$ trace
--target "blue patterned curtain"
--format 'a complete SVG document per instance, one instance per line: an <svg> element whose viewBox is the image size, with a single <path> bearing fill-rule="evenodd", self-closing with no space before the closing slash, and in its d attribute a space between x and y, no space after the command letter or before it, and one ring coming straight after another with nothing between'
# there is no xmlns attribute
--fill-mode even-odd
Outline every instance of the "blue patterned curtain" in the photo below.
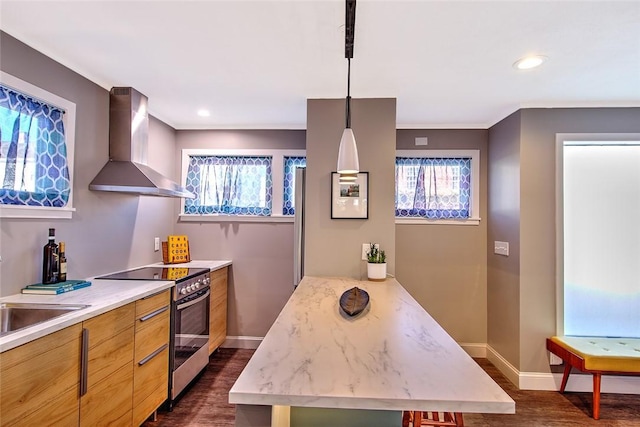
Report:
<svg viewBox="0 0 640 427"><path fill-rule="evenodd" d="M64 111L6 87L0 84L0 204L62 207L67 204L71 190L67 160L67 152L63 120Z"/></svg>
<svg viewBox="0 0 640 427"><path fill-rule="evenodd" d="M271 216L272 188L271 157L259 156L190 156L186 184L186 189L196 194L196 199L185 199L185 214L217 214Z"/></svg>
<svg viewBox="0 0 640 427"><path fill-rule="evenodd" d="M295 170L299 167L306 167L306 157L284 156L284 183L283 206L283 215L294 215L295 213Z"/></svg>
<svg viewBox="0 0 640 427"><path fill-rule="evenodd" d="M396 217L420 217L432 219L464 219L470 217L471 158L405 158L397 157L396 162Z"/></svg>

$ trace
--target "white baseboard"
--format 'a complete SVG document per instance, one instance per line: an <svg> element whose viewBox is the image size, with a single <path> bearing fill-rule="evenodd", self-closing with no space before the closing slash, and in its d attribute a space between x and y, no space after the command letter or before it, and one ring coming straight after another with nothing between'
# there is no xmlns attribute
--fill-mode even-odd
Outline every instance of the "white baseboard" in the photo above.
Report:
<svg viewBox="0 0 640 427"><path fill-rule="evenodd" d="M262 341L263 337L245 336L227 336L225 342L220 346L223 348L229 348L252 349L257 349L259 345Z"/></svg>
<svg viewBox="0 0 640 427"><path fill-rule="evenodd" d="M514 384L519 387L519 372L516 368L489 345L487 343L487 359L504 375Z"/></svg>
<svg viewBox="0 0 640 427"><path fill-rule="evenodd" d="M563 375L560 373L538 373L522 372L520 375L520 389L525 390L559 390ZM640 377L616 375L602 375L601 388L601 393L640 394ZM590 374L584 374L576 372L572 372L570 376L565 390L569 392L593 392L593 376Z"/></svg>
<svg viewBox="0 0 640 427"><path fill-rule="evenodd" d="M473 358L487 358L487 345L483 343L457 343Z"/></svg>
<svg viewBox="0 0 640 427"><path fill-rule="evenodd" d="M559 390L562 379L562 373L520 372L497 352L491 346L487 345L487 359L491 362L514 384L521 390L531 390L554 391ZM601 392L606 393L639 394L640 386L640 377L615 375L602 375ZM572 372L569 378L566 389L567 392L593 392L593 376L590 374L583 374L576 372Z"/></svg>

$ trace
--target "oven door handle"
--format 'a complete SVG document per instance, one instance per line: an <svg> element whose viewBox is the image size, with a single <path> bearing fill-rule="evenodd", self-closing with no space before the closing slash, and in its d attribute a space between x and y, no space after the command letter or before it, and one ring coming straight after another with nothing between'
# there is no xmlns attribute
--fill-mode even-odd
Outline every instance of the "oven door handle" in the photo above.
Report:
<svg viewBox="0 0 640 427"><path fill-rule="evenodd" d="M200 297L194 300L187 302L186 303L177 305L177 310L180 310L188 307L198 303L207 298L210 294L210 290L208 288L205 294L204 294Z"/></svg>

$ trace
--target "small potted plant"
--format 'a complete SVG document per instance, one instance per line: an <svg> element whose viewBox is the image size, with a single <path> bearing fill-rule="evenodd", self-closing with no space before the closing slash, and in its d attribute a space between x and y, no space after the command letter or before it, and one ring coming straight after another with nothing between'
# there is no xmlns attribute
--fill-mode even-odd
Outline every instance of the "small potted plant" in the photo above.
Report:
<svg viewBox="0 0 640 427"><path fill-rule="evenodd" d="M368 279L372 281L384 281L386 278L386 256L385 251L380 249L378 244L370 243L370 247L367 253L367 271Z"/></svg>

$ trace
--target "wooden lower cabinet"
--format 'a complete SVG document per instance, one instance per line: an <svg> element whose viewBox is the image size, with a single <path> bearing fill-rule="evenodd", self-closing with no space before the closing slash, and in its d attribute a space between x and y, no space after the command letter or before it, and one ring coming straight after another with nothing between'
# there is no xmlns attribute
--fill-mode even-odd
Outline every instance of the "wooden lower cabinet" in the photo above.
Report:
<svg viewBox="0 0 640 427"><path fill-rule="evenodd" d="M170 297L170 289L155 295L136 301L35 340L0 354L0 426L126 426L142 424L168 397Z"/></svg>
<svg viewBox="0 0 640 427"><path fill-rule="evenodd" d="M132 408L131 404L133 385L133 371L131 365L127 364L113 370L110 374L108 378L103 381L96 383L90 389L88 393L81 398L81 405L80 426L103 426L110 425L127 426L131 425L132 413Z"/></svg>
<svg viewBox="0 0 640 427"><path fill-rule="evenodd" d="M169 353L170 299L170 291L168 290L136 302L135 350L134 365L133 423L134 426L140 426L168 397Z"/></svg>
<svg viewBox="0 0 640 427"><path fill-rule="evenodd" d="M228 267L226 267L210 272L210 327L209 350L209 354L213 353L226 339L227 329L227 298L228 276Z"/></svg>
<svg viewBox="0 0 640 427"><path fill-rule="evenodd" d="M132 417L133 381L134 338L135 303L131 303L83 322L83 327L88 333L88 354L86 380L86 392L80 396L80 426L130 425Z"/></svg>
<svg viewBox="0 0 640 427"><path fill-rule="evenodd" d="M0 426L77 426L78 422L81 340L81 325L77 324L33 341L0 354Z"/></svg>

